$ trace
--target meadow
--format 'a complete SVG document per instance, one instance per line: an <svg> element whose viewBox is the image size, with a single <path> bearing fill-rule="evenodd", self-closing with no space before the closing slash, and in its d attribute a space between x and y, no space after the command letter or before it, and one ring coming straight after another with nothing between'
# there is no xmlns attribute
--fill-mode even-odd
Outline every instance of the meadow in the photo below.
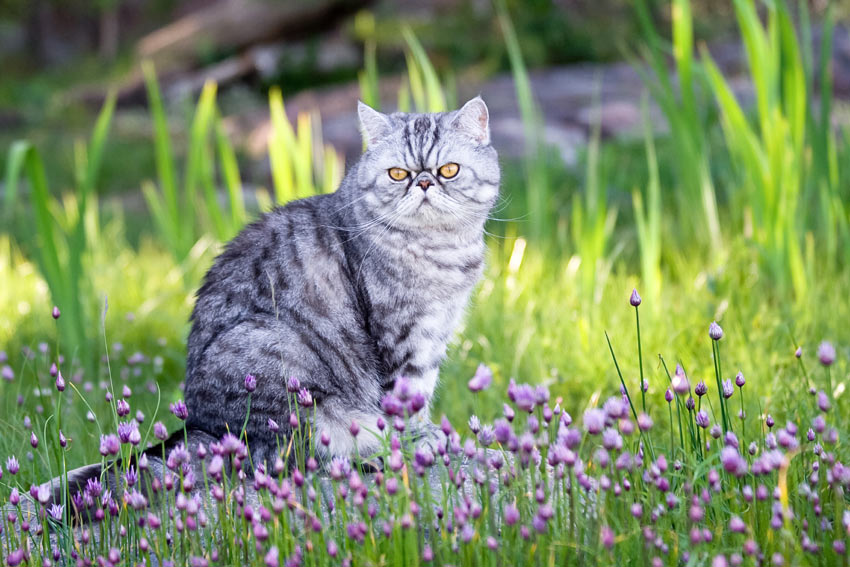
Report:
<svg viewBox="0 0 850 567"><path fill-rule="evenodd" d="M825 13L820 53L813 53L807 6L731 0L754 91L751 105L739 101L708 51L695 45L690 0L671 0L671 30L658 30L642 2L635 3L645 42L631 55L668 126L664 134L654 135L648 116L642 142L602 141L597 130L576 169L565 166L543 140L541 119L508 11L496 3L529 148L524 158L504 162L502 196L488 225L488 268L444 367L432 418L441 422L449 442L438 450L412 450L402 441L417 404L401 386L388 397L383 472L365 473L356 459L318 468L311 451L293 454L298 470L274 466L246 475L249 449L237 434L205 447L176 451L161 479L144 475L143 460L129 458L181 425L179 404L192 295L221 245L261 211L299 197L333 190L343 173L340 157L318 137L312 115L288 119L280 90L269 94L271 186L245 197L238 155L223 126L213 82L206 85L189 117L176 116L163 105L154 67L144 66L156 167L142 188L148 212L144 219L98 201L98 175L110 158L110 131L116 99L108 97L88 138L74 146L74 179L47 180L40 150L23 140L8 149L0 228L0 504L0 564L321 565L449 564L847 565L848 431L846 387L850 338L850 203L848 131L834 127L830 65L832 13ZM405 32L407 73L395 107L421 111L442 111L454 97L413 33ZM62 507L50 507L36 485L79 465L123 457L116 491L93 485ZM379 108L374 48L367 45L360 98ZM186 473L183 463L211 454L211 469L202 479ZM169 133L170 122L185 119L189 136L176 141ZM294 423L309 420L310 403L293 404ZM146 226L136 244L128 235L129 224ZM210 500L191 496L199 483ZM302 428L313 448L322 442ZM72 528L84 517L89 528Z"/></svg>

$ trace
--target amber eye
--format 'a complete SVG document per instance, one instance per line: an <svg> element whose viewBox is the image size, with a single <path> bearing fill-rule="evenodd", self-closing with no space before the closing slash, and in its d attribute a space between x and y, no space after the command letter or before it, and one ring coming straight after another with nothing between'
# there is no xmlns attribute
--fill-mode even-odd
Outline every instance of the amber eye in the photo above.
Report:
<svg viewBox="0 0 850 567"><path fill-rule="evenodd" d="M447 178L452 178L456 176L459 170L459 165L455 163L447 163L439 168L439 173L442 177Z"/></svg>
<svg viewBox="0 0 850 567"><path fill-rule="evenodd" d="M392 168L387 171L389 175L393 180L400 181L405 179L409 176L409 172L403 169L399 168Z"/></svg>

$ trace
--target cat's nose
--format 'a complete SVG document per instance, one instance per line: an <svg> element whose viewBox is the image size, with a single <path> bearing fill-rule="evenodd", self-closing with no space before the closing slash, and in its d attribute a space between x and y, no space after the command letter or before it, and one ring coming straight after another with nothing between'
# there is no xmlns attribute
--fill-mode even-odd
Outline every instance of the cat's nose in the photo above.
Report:
<svg viewBox="0 0 850 567"><path fill-rule="evenodd" d="M418 184L422 189L423 191L427 191L428 188L432 185L432 181L429 179L425 178L420 180L419 179Z"/></svg>

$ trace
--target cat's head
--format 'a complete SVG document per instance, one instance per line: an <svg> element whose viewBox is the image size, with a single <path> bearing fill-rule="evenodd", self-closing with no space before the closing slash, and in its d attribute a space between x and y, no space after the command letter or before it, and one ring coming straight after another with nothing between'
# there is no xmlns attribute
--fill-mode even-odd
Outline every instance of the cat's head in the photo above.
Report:
<svg viewBox="0 0 850 567"><path fill-rule="evenodd" d="M360 102L358 109L361 127L367 148L357 168L356 183L360 193L357 197L381 223L410 228L429 228L480 229L498 196L500 173L497 155L490 142L488 109L481 97L475 97L458 110L444 113L422 114L405 113L383 114Z"/></svg>

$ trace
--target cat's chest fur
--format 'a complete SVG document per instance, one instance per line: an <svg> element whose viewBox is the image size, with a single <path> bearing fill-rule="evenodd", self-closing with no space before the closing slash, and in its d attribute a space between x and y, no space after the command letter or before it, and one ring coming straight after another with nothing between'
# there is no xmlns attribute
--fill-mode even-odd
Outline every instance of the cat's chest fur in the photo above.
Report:
<svg viewBox="0 0 850 567"><path fill-rule="evenodd" d="M416 377L422 380L418 387L430 396L435 385L437 369L445 356L447 346L461 319L470 294L482 271L484 251L484 244L480 235L468 237L460 235L441 233L413 238L409 233L399 232L385 237L376 246L380 259L373 263L363 278L369 292L371 306L370 331L377 345L381 360L383 380L390 383L400 376Z"/></svg>

